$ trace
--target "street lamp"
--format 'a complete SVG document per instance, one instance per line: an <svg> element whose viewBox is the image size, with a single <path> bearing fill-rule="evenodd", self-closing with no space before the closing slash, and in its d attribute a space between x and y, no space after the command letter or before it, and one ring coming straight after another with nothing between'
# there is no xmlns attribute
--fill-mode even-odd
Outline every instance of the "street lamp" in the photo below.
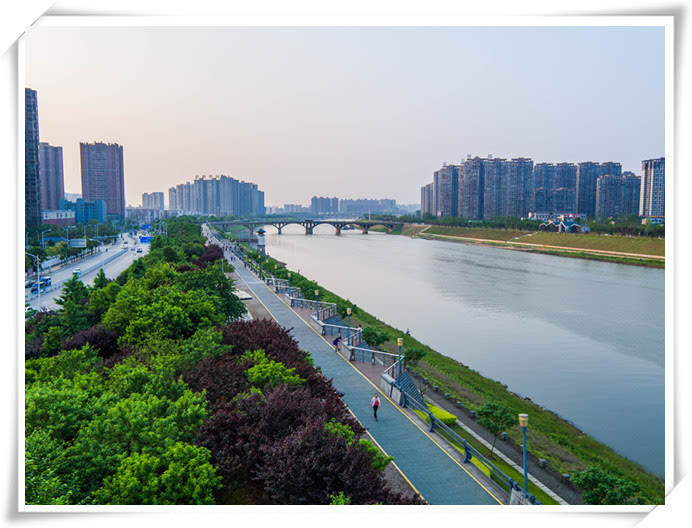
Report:
<svg viewBox="0 0 692 528"><path fill-rule="evenodd" d="M316 307L317 313L316 313L318 322L320 320L319 305L319 290L316 289L314 292L315 292L316 302Z"/></svg>
<svg viewBox="0 0 692 528"><path fill-rule="evenodd" d="M401 374L401 355L403 343L403 338L399 338L397 339L398 353L398 378Z"/></svg>
<svg viewBox="0 0 692 528"><path fill-rule="evenodd" d="M524 470L525 490L528 494L528 485L527 462L526 435L526 432L529 418L528 414L519 414L518 417L520 426L522 430L523 436L523 462Z"/></svg>
<svg viewBox="0 0 692 528"><path fill-rule="evenodd" d="M41 248L45 250L44 235L44 234L49 232L51 231L49 228L48 230L42 231L41 234Z"/></svg>
<svg viewBox="0 0 692 528"><path fill-rule="evenodd" d="M347 345L349 346L351 345L350 340L350 321L352 310L349 306L347 309L347 312L348 328L347 339Z"/></svg>
<svg viewBox="0 0 692 528"><path fill-rule="evenodd" d="M288 272L288 292L289 298L291 295L291 272Z"/></svg>
<svg viewBox="0 0 692 528"><path fill-rule="evenodd" d="M69 257L69 250L70 246L69 235L69 230L77 227L75 226L66 226L67 242L66 257L65 259L66 263Z"/></svg>

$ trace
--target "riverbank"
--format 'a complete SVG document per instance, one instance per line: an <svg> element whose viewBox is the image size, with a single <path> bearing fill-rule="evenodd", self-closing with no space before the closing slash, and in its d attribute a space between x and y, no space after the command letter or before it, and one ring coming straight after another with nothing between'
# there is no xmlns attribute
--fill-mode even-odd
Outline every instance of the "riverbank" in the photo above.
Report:
<svg viewBox="0 0 692 528"><path fill-rule="evenodd" d="M423 349L428 354L416 369L423 378L429 378L430 386L438 385L439 394L449 393L452 402L462 401L466 412L470 413L487 401L500 401L516 412L526 412L531 415L531 425L529 429L529 440L532 454L547 461L548 465L558 476L563 473L574 474L593 465L599 466L625 478L637 482L641 487L642 502L660 503L663 497L663 480L650 473L639 465L624 458L603 444L587 436L580 430L551 412L518 395L508 391L505 385L483 376L472 369L436 352L411 336L404 336L404 350ZM369 326L385 334L387 339L382 347L394 352L396 339L405 332L379 320L373 315L359 308L347 299L336 295L291 269L293 285L302 289L306 297L314 298L314 289L320 290L320 299L338 304L340 312L344 312L348 306L353 308L352 324L361 324L364 328ZM510 441L514 444L520 443L521 431L515 426L509 433ZM287 270L280 267L276 274L281 278L287 278ZM416 329L412 326L411 330L415 335ZM270 262L271 270L275 262Z"/></svg>
<svg viewBox="0 0 692 528"><path fill-rule="evenodd" d="M467 228L425 225L405 224L402 229L389 233L418 238L472 244L489 245L505 249L526 251L566 257L656 268L665 268L665 239L597 235L523 231L511 229Z"/></svg>

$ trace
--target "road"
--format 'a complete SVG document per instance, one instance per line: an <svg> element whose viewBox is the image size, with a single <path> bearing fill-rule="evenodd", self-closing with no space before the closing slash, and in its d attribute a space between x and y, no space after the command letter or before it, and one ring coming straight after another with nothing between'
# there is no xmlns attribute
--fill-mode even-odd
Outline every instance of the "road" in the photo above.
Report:
<svg viewBox="0 0 692 528"><path fill-rule="evenodd" d="M135 259L147 254L149 248L148 244L134 244L135 238L126 233L125 238L128 242L125 250L121 249L121 243L110 246L108 252L103 251L98 255L77 263L73 266L67 266L48 275L52 280L52 287L46 292L41 294L41 306L46 309L54 309L58 307L54 300L60 296L63 283L71 278L76 267L85 270L93 268L90 272L81 274L80 279L87 285L91 285L100 268L98 264L112 257L113 259L103 265L104 272L109 279L116 278L119 274L130 266ZM30 288L25 288L25 300L32 309L39 309L38 298L37 294L30 294ZM143 252L138 254L133 248L142 248Z"/></svg>

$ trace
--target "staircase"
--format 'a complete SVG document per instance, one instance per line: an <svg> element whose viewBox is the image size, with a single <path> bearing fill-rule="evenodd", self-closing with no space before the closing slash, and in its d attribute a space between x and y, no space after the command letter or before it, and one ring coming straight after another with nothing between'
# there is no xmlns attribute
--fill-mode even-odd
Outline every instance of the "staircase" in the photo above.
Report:
<svg viewBox="0 0 692 528"><path fill-rule="evenodd" d="M427 404L423 396L418 389L408 372L409 371L404 370L400 375L396 381L396 385L399 389L407 394L407 395L425 408L427 408Z"/></svg>

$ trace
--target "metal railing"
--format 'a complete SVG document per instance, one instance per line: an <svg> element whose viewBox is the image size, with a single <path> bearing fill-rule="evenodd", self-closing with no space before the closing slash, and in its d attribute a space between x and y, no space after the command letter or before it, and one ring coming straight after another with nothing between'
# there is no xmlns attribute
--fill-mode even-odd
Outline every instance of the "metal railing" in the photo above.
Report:
<svg viewBox="0 0 692 528"><path fill-rule="evenodd" d="M337 305L332 303L327 303L319 302L318 320L322 321L335 317L338 313L337 309Z"/></svg>
<svg viewBox="0 0 692 528"><path fill-rule="evenodd" d="M527 492L515 481L498 468L476 449L457 433L436 417L428 408L423 406L407 393L399 388L403 397L402 400L402 406L411 408L427 415L429 428L429 432L436 432L458 448L463 451L464 457L463 463L471 462L476 465L505 491L509 499L513 489L518 492L522 493L525 498L532 504L539 505L541 504L533 495Z"/></svg>
<svg viewBox="0 0 692 528"><path fill-rule="evenodd" d="M387 367L384 373L388 373L393 378L397 377L388 372L391 368L395 366L398 359L397 355L377 350L368 349L355 346L350 347L351 353L351 361L371 362L373 364L378 364ZM402 369L404 359L402 355Z"/></svg>

